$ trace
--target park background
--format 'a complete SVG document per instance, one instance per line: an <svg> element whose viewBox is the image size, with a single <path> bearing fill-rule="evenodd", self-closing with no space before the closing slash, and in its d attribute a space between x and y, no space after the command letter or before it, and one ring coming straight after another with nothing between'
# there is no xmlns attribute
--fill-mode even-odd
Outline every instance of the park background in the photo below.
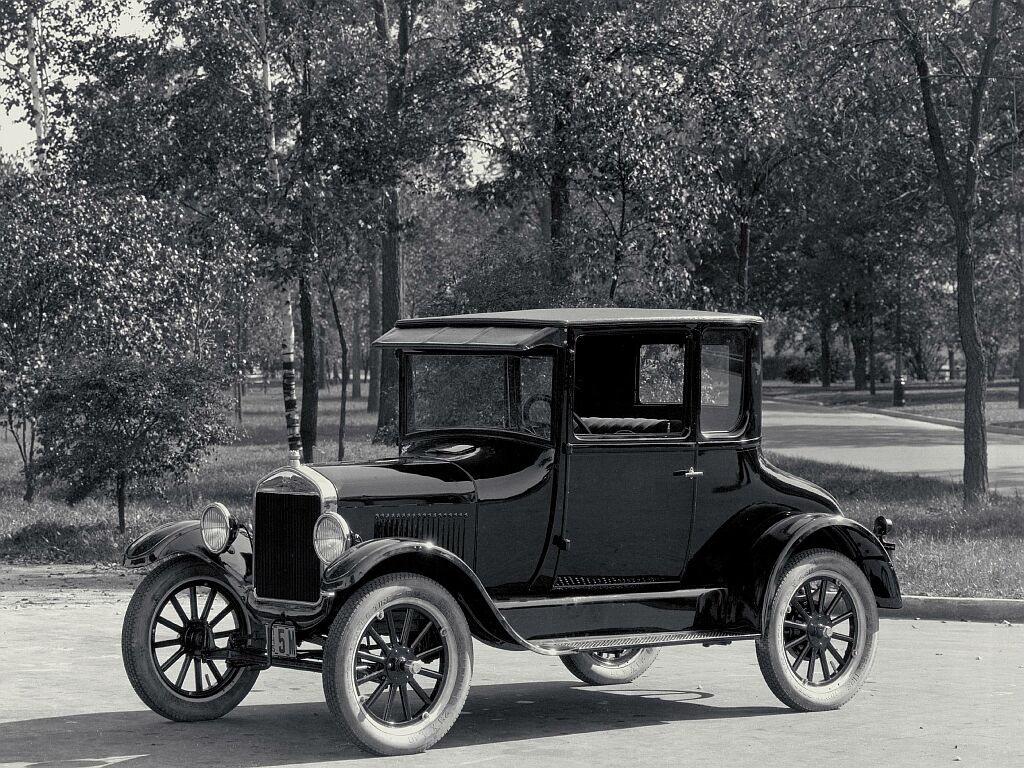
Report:
<svg viewBox="0 0 1024 768"><path fill-rule="evenodd" d="M1024 289L1024 10L1019 2L705 2L334 0L9 0L0 7L0 93L7 116L0 128L0 403L6 428L0 448L0 559L12 562L113 563L130 538L216 498L245 517L257 479L285 459L285 423L278 375L283 337L296 333L304 458L355 460L393 454L396 369L368 344L402 316L554 306L678 307L748 311L768 320L764 368L769 394L842 406L893 406L895 379L908 378L906 410L963 424L964 472L961 484L778 457L779 463L826 486L858 520L884 513L898 522L896 562L907 593L1024 597L1024 503L1019 494L990 494L985 464L988 428L1024 432Z"/></svg>

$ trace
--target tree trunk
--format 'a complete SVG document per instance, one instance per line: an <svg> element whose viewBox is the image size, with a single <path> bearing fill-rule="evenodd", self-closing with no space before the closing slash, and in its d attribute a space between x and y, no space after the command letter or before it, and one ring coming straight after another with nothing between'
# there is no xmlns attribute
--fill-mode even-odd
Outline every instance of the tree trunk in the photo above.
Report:
<svg viewBox="0 0 1024 768"><path fill-rule="evenodd" d="M353 330L354 340L352 352L352 363L351 367L354 375L352 381L352 390L351 394L353 399L358 399L362 397L362 379L363 357L361 325L360 319L357 315L353 320Z"/></svg>
<svg viewBox="0 0 1024 768"><path fill-rule="evenodd" d="M266 165L271 188L271 199L280 187L280 176L277 155L276 133L273 108L270 51L268 42L267 21L268 10L267 5L268 0L262 0L257 19L260 50L261 77L260 97L266 155ZM269 199L266 215L269 222L272 212L272 203Z"/></svg>
<svg viewBox="0 0 1024 768"><path fill-rule="evenodd" d="M126 496L128 477L126 472L119 472L116 479L116 495L118 511L118 529L121 534L124 534L126 530Z"/></svg>
<svg viewBox="0 0 1024 768"><path fill-rule="evenodd" d="M243 328L242 305L240 300L236 311L236 323L235 374L236 378L235 385L235 414L236 420L239 425L243 423L243 391L244 373L242 364Z"/></svg>
<svg viewBox="0 0 1024 768"><path fill-rule="evenodd" d="M286 295L282 347L282 390L285 413L289 459L291 459L293 453L297 455L301 448L301 444L297 406L295 382L294 353L295 340L294 323L292 313L291 297Z"/></svg>
<svg viewBox="0 0 1024 768"><path fill-rule="evenodd" d="M831 346L832 339L831 320L826 306L822 306L819 319L819 334L821 350L820 353L820 369L819 373L821 382L823 388L830 388L832 383L832 369Z"/></svg>
<svg viewBox="0 0 1024 768"><path fill-rule="evenodd" d="M868 384L868 369L869 365L868 340L859 332L855 334L851 334L851 343L854 355L854 365L853 369L854 387L855 390L864 390Z"/></svg>
<svg viewBox="0 0 1024 768"><path fill-rule="evenodd" d="M567 235L567 223L570 213L570 192L569 153L572 129L568 117L572 109L572 92L551 93L554 112L551 130L551 174L548 191L549 219L549 266L552 295L557 299L564 297L567 290L569 271L566 259L568 251L564 242ZM571 23L568 10L558 10L553 14L549 43L553 56L554 76L567 68L561 64L567 64L571 54Z"/></svg>
<svg viewBox="0 0 1024 768"><path fill-rule="evenodd" d="M39 42L40 19L34 4L29 4L25 25L26 44L28 75L32 110L32 123L36 137L35 150L37 164L40 168L45 164L47 151L48 127L48 111L43 83L42 68L39 55Z"/></svg>
<svg viewBox="0 0 1024 768"><path fill-rule="evenodd" d="M367 272L368 286L368 309L371 343L383 333L381 320L379 276L379 261L375 253L371 253ZM380 391L379 384L382 351L378 348L370 346L369 353L367 410L372 413L378 411Z"/></svg>
<svg viewBox="0 0 1024 768"><path fill-rule="evenodd" d="M381 281L381 326L383 332L393 327L399 318L401 301L401 256L399 232L400 211L398 188L394 187L385 191L385 228L382 238ZM397 355L387 354L381 357L378 420L375 442L391 442L397 437L399 367Z"/></svg>
<svg viewBox="0 0 1024 768"><path fill-rule="evenodd" d="M965 215L958 219L956 228L957 260L957 310L961 344L965 358L966 377L965 392L964 443L965 458L964 473L965 501L968 507L973 507L984 497L988 489L987 456L987 441L985 417L985 395L987 383L986 357L978 325L975 289L975 262L971 221Z"/></svg>
<svg viewBox="0 0 1024 768"><path fill-rule="evenodd" d="M1017 405L1018 409L1024 409L1024 229L1022 229L1022 207L1024 207L1024 199L1019 199L1017 205L1015 220L1016 248L1019 262L1018 267L1018 305L1017 320L1018 342L1017 375L1018 373Z"/></svg>
<svg viewBox="0 0 1024 768"><path fill-rule="evenodd" d="M313 302L309 273L304 273L299 278L300 296L300 312L303 352L302 392L300 423L300 432L304 462L312 462L317 441L318 401L319 394L318 377L318 352L316 340Z"/></svg>
<svg viewBox="0 0 1024 768"><path fill-rule="evenodd" d="M32 502L34 498L36 487L35 469L33 463L27 463L23 468L25 483L23 498L24 502Z"/></svg>
<svg viewBox="0 0 1024 768"><path fill-rule="evenodd" d="M869 390L872 396L876 395L877 369L876 363L874 318L872 314L869 318L868 347L868 368Z"/></svg>
<svg viewBox="0 0 1024 768"><path fill-rule="evenodd" d="M740 308L743 309L747 307L749 299L749 270L750 248L750 214L743 211L740 216L737 249L738 262L737 267L737 282L740 299Z"/></svg>
<svg viewBox="0 0 1024 768"><path fill-rule="evenodd" d="M398 0L397 42L393 47L386 0L372 0L375 27L378 42L385 54L387 63L385 105L387 121L395 136L400 136L401 114L404 108L408 55L412 40L413 24L412 6L410 0ZM400 229L401 218L400 183L400 171L396 165L391 168L391 178L384 186L381 193L384 218L384 227L381 237L381 268L380 322L382 330L388 330L398 321L402 302L402 263ZM378 423L374 442L391 442L397 433L398 387L398 365L396 357L390 354L382 357L379 368Z"/></svg>
<svg viewBox="0 0 1024 768"><path fill-rule="evenodd" d="M343 461L345 454L345 436L347 416L347 396L349 376L349 355L348 346L344 330L344 325L333 285L325 280L328 293L331 303L334 320L339 339L341 354L341 392L338 437L337 461Z"/></svg>
<svg viewBox="0 0 1024 768"><path fill-rule="evenodd" d="M902 256L900 254L897 275L896 316L894 333L895 337L894 370L894 378L893 383L895 388L897 382L903 375L903 366L904 348L902 324Z"/></svg>
<svg viewBox="0 0 1024 768"><path fill-rule="evenodd" d="M326 327L322 316L318 326L319 363L318 376L318 381L319 387L324 388L330 391L328 374L328 370L327 349L328 351Z"/></svg>

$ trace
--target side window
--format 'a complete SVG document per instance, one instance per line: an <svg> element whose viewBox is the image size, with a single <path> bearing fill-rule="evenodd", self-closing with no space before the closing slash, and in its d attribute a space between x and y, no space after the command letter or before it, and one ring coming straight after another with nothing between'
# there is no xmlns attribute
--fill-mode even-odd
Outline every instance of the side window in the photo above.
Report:
<svg viewBox="0 0 1024 768"><path fill-rule="evenodd" d="M684 361L683 346L679 344L645 344L640 347L639 366L638 399L641 404L680 404L684 402Z"/></svg>
<svg viewBox="0 0 1024 768"><path fill-rule="evenodd" d="M746 334L741 331L716 331L705 332L702 336L701 351L701 431L706 434L712 433L727 434L734 433L742 427L745 416L743 409L746 359Z"/></svg>
<svg viewBox="0 0 1024 768"><path fill-rule="evenodd" d="M572 421L576 436L586 439L623 439L661 437L679 437L687 433L684 378L686 354L685 335L681 332L599 333L583 334L576 341L573 354Z"/></svg>

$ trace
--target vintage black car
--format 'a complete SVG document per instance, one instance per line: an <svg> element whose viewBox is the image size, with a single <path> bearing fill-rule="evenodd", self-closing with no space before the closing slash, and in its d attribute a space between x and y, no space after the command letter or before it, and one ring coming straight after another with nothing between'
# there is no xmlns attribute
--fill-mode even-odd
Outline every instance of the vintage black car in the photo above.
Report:
<svg viewBox="0 0 1024 768"><path fill-rule="evenodd" d="M450 730L471 686L474 639L493 647L559 656L573 676L594 685L633 681L651 666L661 645L752 642L767 685L786 706L807 711L838 708L856 694L872 667L879 608L899 608L902 598L884 537L892 524L880 517L872 531L845 517L827 491L770 466L761 453L761 319L752 316L691 311L581 309L527 311L402 320L375 343L400 360L399 456L371 462L302 465L296 460L266 476L256 487L251 527L215 502L195 521L171 523L135 540L124 556L128 566L153 566L130 603L123 629L123 661L136 692L156 713L181 722L224 716L246 696L261 670L273 666L320 672L328 704L348 738L374 754L403 754L427 749Z"/></svg>

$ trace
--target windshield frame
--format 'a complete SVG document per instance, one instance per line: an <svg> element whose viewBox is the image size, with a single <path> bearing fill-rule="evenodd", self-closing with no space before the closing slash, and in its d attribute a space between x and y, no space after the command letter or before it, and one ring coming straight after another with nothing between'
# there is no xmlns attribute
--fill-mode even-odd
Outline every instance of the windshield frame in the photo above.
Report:
<svg viewBox="0 0 1024 768"><path fill-rule="evenodd" d="M560 350L553 349L505 350L453 349L430 349L412 348L399 350L399 402L398 439L400 445L407 439L438 435L477 434L500 435L517 439L521 439L547 446L555 444L560 432L562 410L561 395L562 371ZM549 395L551 399L551 417L550 436L546 438L527 431L494 426L459 426L435 427L410 431L408 422L410 389L412 378L410 368L412 355L433 356L496 357L519 358L543 358L552 360L552 383Z"/></svg>

